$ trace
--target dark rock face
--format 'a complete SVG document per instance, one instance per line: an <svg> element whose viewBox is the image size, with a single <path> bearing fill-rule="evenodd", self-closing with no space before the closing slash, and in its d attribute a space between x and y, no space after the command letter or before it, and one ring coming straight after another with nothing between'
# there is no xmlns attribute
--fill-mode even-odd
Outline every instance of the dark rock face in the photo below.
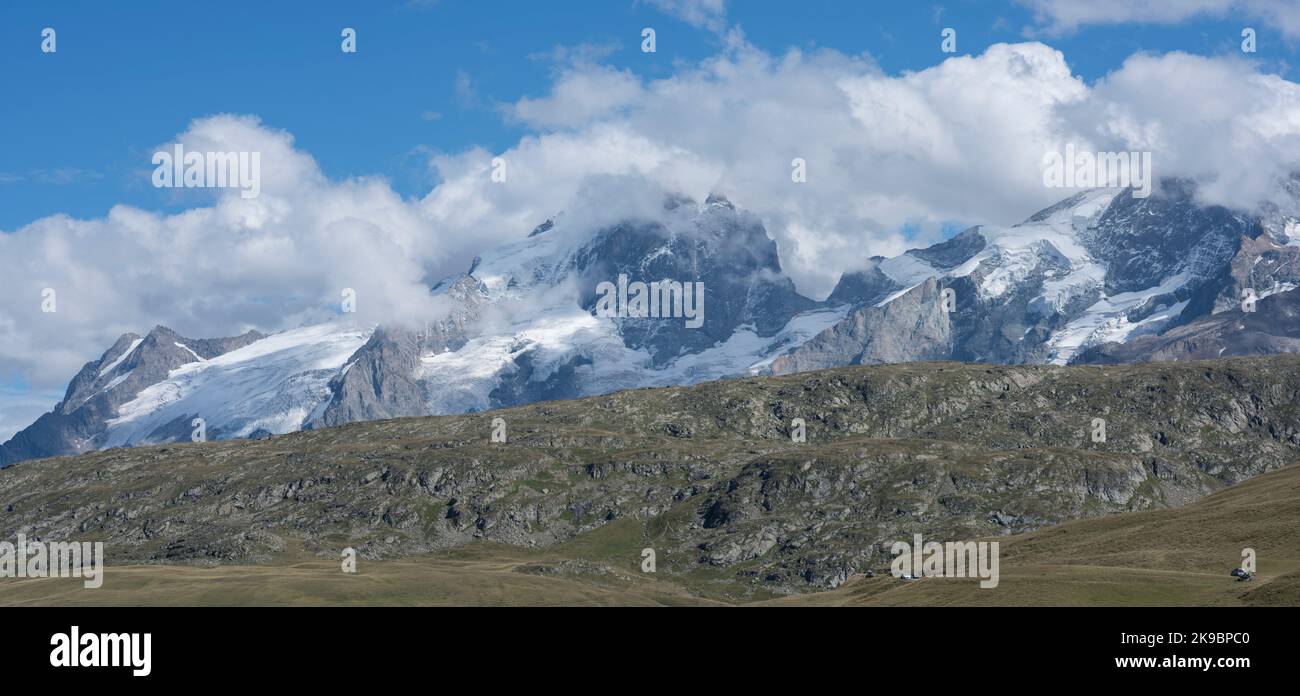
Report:
<svg viewBox="0 0 1300 696"><path fill-rule="evenodd" d="M963 231L951 239L934 245L925 249L913 250L913 254L939 268L947 270L959 266L972 258L986 247L987 242L976 226Z"/></svg>
<svg viewBox="0 0 1300 696"><path fill-rule="evenodd" d="M804 345L776 359L771 366L774 374L786 374L850 364L869 364L946 359L953 354L953 318L943 307L939 297L940 287L936 279L930 279L912 291L883 306L872 306L856 310L842 322L820 334Z"/></svg>
<svg viewBox="0 0 1300 696"><path fill-rule="evenodd" d="M1084 230L1080 237L1089 252L1106 263L1106 290L1108 294L1139 291L1152 286L1152 279L1166 278L1184 271L1197 280L1208 280L1222 273L1236 252L1241 237L1255 238L1263 232L1257 221L1219 206L1198 206L1193 198L1194 190L1185 182L1165 181L1160 190L1147 198L1135 198L1130 191L1121 192L1095 226Z"/></svg>
<svg viewBox="0 0 1300 696"><path fill-rule="evenodd" d="M419 355L419 338L410 330L381 328L375 331L366 344L349 359L350 366L330 383L332 397L319 421L310 424L311 427L340 425L348 422L396 417L420 413L423 409L422 389L414 377Z"/></svg>
<svg viewBox="0 0 1300 696"><path fill-rule="evenodd" d="M876 256L868 260L868 265L864 269L843 274L826 300L830 305L849 304L855 306L875 304L883 300L892 292L898 289L898 284L880 271L879 264L884 258Z"/></svg>
<svg viewBox="0 0 1300 696"><path fill-rule="evenodd" d="M129 333L122 336L99 360L86 364L70 383L63 400L50 412L0 446L0 467L26 459L82 453L95 449L99 444L97 440L104 432L106 421L114 417L119 406L131 400L142 390L165 379L170 371L187 363L214 358L263 338L262 334L251 331L236 337L211 339L191 339L180 336L166 327L158 326L143 337Z"/></svg>
<svg viewBox="0 0 1300 696"><path fill-rule="evenodd" d="M683 354L697 353L731 337L740 326L752 325L761 337L776 334L794 315L821 305L797 293L792 282L782 274L776 246L755 216L737 212L732 204L719 196L711 196L691 224L691 230L671 230L662 223L623 224L597 232L592 241L579 250L571 262L583 293L579 304L593 312L597 301L596 286L602 282L615 282L623 274L631 281L651 282L669 280L685 283L704 283L704 324L698 328L687 328L685 321L665 321L630 318L619 320L624 343L631 348L647 348L658 367Z"/></svg>
<svg viewBox="0 0 1300 696"><path fill-rule="evenodd" d="M582 395L579 378L575 373L576 368L591 364L591 360L584 355L575 355L568 361L543 379L535 379L535 368L531 352L523 351L515 360L515 364L518 369L503 377L490 394L490 400L493 408L500 408L543 401L574 399Z"/></svg>

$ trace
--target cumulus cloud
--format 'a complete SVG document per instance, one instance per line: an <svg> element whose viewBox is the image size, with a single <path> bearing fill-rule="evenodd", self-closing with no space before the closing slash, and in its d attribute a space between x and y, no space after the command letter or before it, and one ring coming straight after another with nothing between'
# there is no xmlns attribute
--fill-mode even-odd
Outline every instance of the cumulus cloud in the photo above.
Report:
<svg viewBox="0 0 1300 696"><path fill-rule="evenodd" d="M554 211L575 194L587 176L637 173L667 188L701 198L716 190L761 213L781 245L785 264L814 292L828 292L842 264L827 264L828 258L865 259L869 252L896 253L907 245L896 229L907 223L930 223L932 233L957 210L975 219L984 211L963 207L956 197L986 204L984 191L969 191L965 179L989 168L975 159L963 160L955 138L983 142L1003 160L989 134L969 134L949 121L943 111L970 107L952 101L941 79L922 78L915 86L883 75L873 64L831 52L775 57L744 47L668 79L644 83L629 73L583 64L562 72L549 95L518 101L511 114L538 132L502 155L511 168L508 185L485 186L489 154L473 153L434 162L444 183L425 200L426 210L441 225L478 229L518 226ZM1023 88L1004 94L1008 117L1040 118L1041 110L1021 109L1017 99L1053 99L1059 88L1041 89L1045 81L1064 80L1068 90L1083 91L1058 59L1055 76L1035 78L1034 63L1007 50L989 61L1019 61L1025 68L995 86L1000 89L1019 79ZM1023 164L1022 188L1042 194L1035 168L1042 152L1040 147ZM795 185L789 177L795 156L808 162L809 183ZM939 162L953 171L947 182L927 165ZM1008 125L1006 139L1013 141L1029 128ZM916 196L945 203L926 211ZM599 87L617 81L617 91ZM978 66L955 71L979 72Z"/></svg>
<svg viewBox="0 0 1300 696"><path fill-rule="evenodd" d="M588 63L580 63L574 67L564 70L550 94L541 98L523 98L507 108L507 114L536 128L550 129L581 126L624 107L640 96L641 88L639 81L630 71L614 69Z"/></svg>
<svg viewBox="0 0 1300 696"><path fill-rule="evenodd" d="M1043 187L1043 155L1072 144L1079 150L1152 151L1156 176L1189 176L1203 181L1205 201L1247 209L1271 195L1278 179L1297 167L1298 86L1235 58L1207 58L1175 53L1159 56L1137 55L1093 86L1072 74L1062 53L1040 43L992 46L981 55L954 57L925 70L892 77L867 60L830 51L770 55L742 43L716 57L664 79L648 81L605 66L580 63L561 72L548 95L521 99L509 114L537 132L501 155L512 167L508 185L485 184L489 153L468 153L434 162L445 183L423 201L439 229L519 229L563 206L587 176L632 173L699 198L715 190L759 214L780 246L783 264L806 294L825 295L841 273L873 254L891 254L936 239L948 224L1013 224L1070 193ZM789 178L794 157L807 162L808 182L796 185Z"/></svg>
<svg viewBox="0 0 1300 696"><path fill-rule="evenodd" d="M1243 21L1263 20L1290 38L1300 37L1300 4L1283 0L1090 0L1083 2L1076 0L1017 0L1023 5L1033 10L1041 27L1050 33L1057 34L1072 32L1083 26L1130 23L1173 24L1200 17L1237 18Z"/></svg>
<svg viewBox="0 0 1300 696"><path fill-rule="evenodd" d="M1296 169L1300 129L1300 87L1239 59L1139 54L1093 85L1073 75L1062 53L1040 43L992 46L981 55L953 57L925 70L889 75L868 59L827 51L768 54L737 39L714 57L653 81L603 64L590 54L559 66L549 89L503 108L528 133L503 152L477 148L431 155L437 186L421 199L403 199L382 179L329 180L289 136L250 117L218 116L198 120L175 139L194 150L262 152L262 196L246 201L235 190L200 193L190 209L172 215L117 205L102 219L45 218L0 237L0 273L7 302L0 306L0 382L20 378L37 389L56 389L121 334L164 323L185 334L207 336L282 329L335 316L343 287L358 291L358 322L419 321L440 311L426 290L432 281L464 270L475 254L526 235L534 226L564 210L566 228L590 227L649 210L662 190L703 198L716 191L757 215L777 242L783 266L806 295L825 296L843 271L861 266L867 258L937 241L949 224L1013 224L1071 193L1042 186L1043 156L1070 143L1081 149L1152 151L1157 176L1195 176L1208 200L1248 209L1271 194L1278 178ZM41 290L58 292L58 313L40 313ZM807 183L791 181L792 160L806 162ZM504 182L493 179L495 157L504 161Z"/></svg>
<svg viewBox="0 0 1300 696"><path fill-rule="evenodd" d="M1191 178L1200 182L1199 195L1204 201L1250 211L1261 201L1277 198L1279 180L1300 168L1300 86L1274 75L1257 73L1250 63L1238 58L1209 58L1177 52L1159 56L1137 54L1094 86L1089 98L1061 111L1076 132L1085 133L1099 149L1151 151L1156 175Z"/></svg>
<svg viewBox="0 0 1300 696"><path fill-rule="evenodd" d="M209 202L170 216L119 204L102 219L80 220L58 214L0 236L0 270L5 297L0 317L0 383L19 377L40 390L62 386L81 365L99 355L120 333L146 331L158 322L193 337L237 334L249 328L277 330L333 317L346 287L357 291L357 322L364 324L426 315L438 311L427 293L428 267L438 259L436 240L430 223L380 179L328 182L310 156L295 149L290 134L265 127L251 117L218 116L198 120L175 139L189 151L251 151L261 152L261 196L243 200L236 189L206 189ZM42 313L42 294L46 287L55 291L56 312Z"/></svg>

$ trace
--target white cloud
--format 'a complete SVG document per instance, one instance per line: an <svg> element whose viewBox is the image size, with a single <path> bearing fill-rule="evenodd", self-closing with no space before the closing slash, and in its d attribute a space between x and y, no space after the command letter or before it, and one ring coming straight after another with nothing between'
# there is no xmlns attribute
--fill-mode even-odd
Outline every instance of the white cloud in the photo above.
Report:
<svg viewBox="0 0 1300 696"><path fill-rule="evenodd" d="M471 76L462 69L457 71L455 83L455 97L458 104L463 108L477 108L481 102Z"/></svg>
<svg viewBox="0 0 1300 696"><path fill-rule="evenodd" d="M694 26L704 28L714 32L720 33L725 29L726 19L725 0L644 0L650 5L661 11L674 16Z"/></svg>
<svg viewBox="0 0 1300 696"><path fill-rule="evenodd" d="M1083 26L1131 23L1174 24L1200 17L1211 17L1225 19L1238 19L1244 23L1257 20L1265 21L1290 38L1300 37L1300 3L1282 0L1017 0L1033 10L1037 20L1044 29L1053 34L1072 32Z"/></svg>
<svg viewBox="0 0 1300 696"><path fill-rule="evenodd" d="M366 323L425 315L436 310L425 289L426 269L438 259L437 240L428 221L381 180L367 179L327 182L310 156L294 149L291 137L246 117L218 116L197 120L177 139L188 150L261 151L262 187L260 198L244 200L235 189L207 190L212 203L169 216L119 204L102 219L79 220L60 215L45 218L0 237L0 274L4 299L0 311L0 381L20 377L37 389L60 388L87 361L97 357L120 333L146 331L158 322L193 337L237 334L250 327L273 331L331 317L345 287L357 290L357 322ZM42 289L55 290L57 312L41 312Z"/></svg>
<svg viewBox="0 0 1300 696"><path fill-rule="evenodd" d="M699 198L718 190L759 215L778 242L783 265L806 294L825 295L841 273L873 254L892 254L938 238L940 228L951 223L1013 224L1070 193L1042 186L1043 156L1070 143L1083 150L1152 150L1156 176L1200 177L1206 200L1248 209L1273 193L1276 180L1297 166L1300 102L1297 86L1236 58L1201 58L1178 53L1161 56L1138 55L1093 86L1072 74L1062 53L1040 43L991 46L983 55L954 57L926 70L891 77L866 60L829 51L772 56L740 42L722 55L652 82L599 65L576 65L560 74L549 95L519 100L509 112L538 132L501 155L511 164L508 184L490 184L485 174L490 154L483 152L440 158L434 163L444 182L423 201L437 228L481 235L483 230L523 229L563 208L588 175L632 174ZM789 165L795 156L807 161L808 182L792 184Z"/></svg>
<svg viewBox="0 0 1300 696"><path fill-rule="evenodd" d="M1237 58L1210 58L1172 52L1163 56L1135 55L1095 86L1089 99L1062 111L1077 131L1089 134L1100 149L1151 151L1156 175L1194 178L1201 183L1199 193L1204 201L1249 210L1262 200L1276 198L1278 179L1300 166L1300 86L1276 76L1256 72L1247 61Z"/></svg>
<svg viewBox="0 0 1300 696"><path fill-rule="evenodd" d="M508 114L534 127L549 129L581 126L628 105L641 94L639 79L630 72L589 64L581 64L562 72L549 95L541 98L523 98L508 108Z"/></svg>

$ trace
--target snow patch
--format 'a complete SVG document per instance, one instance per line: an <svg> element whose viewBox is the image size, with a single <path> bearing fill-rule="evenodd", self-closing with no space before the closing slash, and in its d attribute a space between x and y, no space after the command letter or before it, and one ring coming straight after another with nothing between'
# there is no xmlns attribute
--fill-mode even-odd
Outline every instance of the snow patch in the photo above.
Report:
<svg viewBox="0 0 1300 696"><path fill-rule="evenodd" d="M533 370L530 380L541 383L579 355L590 363L576 366L574 380L583 396L641 387L689 384L764 370L778 355L842 321L851 309L848 305L796 314L776 335L761 338L752 326L740 326L728 339L698 353L683 355L656 370L648 350L628 348L622 341L616 320L596 317L575 304L543 309L513 326L511 332L475 338L456 351L422 357L416 376L424 388L427 412L435 415L492 409L491 391L517 369L515 360L526 352Z"/></svg>
<svg viewBox="0 0 1300 696"><path fill-rule="evenodd" d="M1293 290L1298 287L1295 283L1287 282L1275 283L1275 285L1258 293L1257 299L1262 299L1277 294Z"/></svg>
<svg viewBox="0 0 1300 696"><path fill-rule="evenodd" d="M143 342L143 338L137 338L132 342L128 348L109 365L100 370L97 376L102 377L117 367L129 357L139 346Z"/></svg>
<svg viewBox="0 0 1300 696"><path fill-rule="evenodd" d="M133 370L116 377L103 387L102 392L107 392L119 385L129 377L133 372Z"/></svg>
<svg viewBox="0 0 1300 696"><path fill-rule="evenodd" d="M1167 322L1177 317L1188 306L1188 301L1182 301L1155 312L1139 321L1129 321L1128 316L1132 311L1141 307L1153 298L1172 293L1189 280L1189 275L1184 272L1171 277L1159 285L1145 290L1118 294L1112 297L1100 299L1086 310L1083 315L1070 322L1066 327L1054 333L1048 343L1051 351L1050 360L1051 364L1063 365L1085 348L1107 342L1123 342L1135 335L1157 330Z"/></svg>
<svg viewBox="0 0 1300 696"><path fill-rule="evenodd" d="M898 256L881 261L878 267L880 271L892 280L902 285L914 286L933 276L938 275L938 271L934 267L924 260L905 252Z"/></svg>

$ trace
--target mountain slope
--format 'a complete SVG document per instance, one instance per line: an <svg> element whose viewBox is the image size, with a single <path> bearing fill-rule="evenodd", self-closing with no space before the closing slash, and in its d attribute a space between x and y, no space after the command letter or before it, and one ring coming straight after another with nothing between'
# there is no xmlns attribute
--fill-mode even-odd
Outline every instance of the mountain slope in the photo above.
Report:
<svg viewBox="0 0 1300 696"><path fill-rule="evenodd" d="M1300 528L1300 465L1294 465L1241 483L1180 508L1143 511L1077 521L1000 539L1001 582L996 590L981 590L975 581L931 578L917 583L901 583L890 577L859 578L832 592L801 596L778 602L827 605L990 606L1243 606L1300 606L1300 538L1293 531ZM1251 582L1237 582L1228 572L1241 564L1242 552L1246 547L1256 551L1259 571Z"/></svg>
<svg viewBox="0 0 1300 696"><path fill-rule="evenodd" d="M1300 527L1300 465L1292 465L1241 483L1180 508L1122 513L1067 523L1032 532L1000 537L1000 582L995 589L980 589L977 580L928 578L918 582L896 581L882 565L873 579L857 575L832 591L799 593L765 600L763 592L732 599L760 606L1300 606L1300 537L1290 532ZM728 592L716 580L693 584L675 577L641 572L639 559L620 553L611 558L605 548L637 541L635 533L620 541L609 526L546 549L521 548L483 542L448 551L384 560L361 559L355 576L340 573L337 559L314 557L293 546L284 549L270 565L136 565L110 566L104 586L92 592L85 591L80 579L9 581L0 585L0 605L120 606L427 605L480 606L645 606L716 605ZM1252 582L1238 582L1227 574L1247 546L1258 552L1259 570Z"/></svg>
<svg viewBox="0 0 1300 696"><path fill-rule="evenodd" d="M168 372L167 379L141 390L131 401L118 405L116 418L109 420L100 444L109 447L160 441L189 440L193 418L204 418L208 436L217 439L289 432L300 429L321 407L330 394L328 384L336 374L347 369L346 361L366 339L368 332L337 324L322 324L262 338L240 348L209 359L187 363Z"/></svg>
<svg viewBox="0 0 1300 696"><path fill-rule="evenodd" d="M834 365L945 358L986 362L1066 364L1093 346L1108 342L1124 343L1230 306L1243 287L1255 287L1240 271L1248 261L1252 268L1266 258L1280 289L1298 273L1280 258L1294 251L1265 230L1260 218L1196 203L1194 189L1180 182L1166 182L1158 194L1141 200L1126 189L1101 189L1078 194L1010 228L976 227L930 249L912 250L894 259L874 260L867 270L845 276L831 296L865 300L841 323L771 363L776 374ZM943 307L944 292L952 292L950 306Z"/></svg>
<svg viewBox="0 0 1300 696"><path fill-rule="evenodd" d="M445 317L418 327L385 326L352 359L356 366L338 386L318 426L388 417L461 413L554 399L572 398L635 387L686 384L759 370L770 358L841 319L847 309L803 298L782 274L775 245L755 217L738 211L724 198L712 196L702 205L680 197L668 197L661 218L624 222L592 231L568 224L563 216L538 228L525 239L481 255L465 275L443 282L434 293L450 300L454 309ZM599 282L616 282L620 275L641 282L672 280L703 283L704 322L698 329L687 327L684 318L605 318L594 316Z"/></svg>
<svg viewBox="0 0 1300 696"><path fill-rule="evenodd" d="M582 559L621 564L649 545L659 552L659 576L735 599L835 587L855 574L881 566L891 541L917 533L948 540L1024 532L1079 518L1180 505L1300 459L1300 355L1263 358L1124 366L987 366L949 363L851 367L789 376L718 381L685 388L638 390L477 414L376 421L258 440L143 447L21 463L0 471L0 538L101 539L108 545L111 563L266 563L290 547L334 557L347 544L370 559L459 548L481 539L527 549L587 543ZM1092 418L1107 419L1107 441L1091 441ZM794 418L807 422L807 443L791 442ZM492 443L493 418L505 420L508 441Z"/></svg>
<svg viewBox="0 0 1300 696"><path fill-rule="evenodd" d="M31 458L80 453L105 447L108 421L144 389L165 380L172 371L181 367L214 359L264 338L262 334L250 331L238 337L214 339L191 339L180 336L166 327L158 326L144 336L125 334L97 360L86 364L70 383L63 400L49 413L42 416L32 425L18 433L0 448L0 466Z"/></svg>
<svg viewBox="0 0 1300 696"><path fill-rule="evenodd" d="M1300 352L1300 294L1291 291L1273 292L1263 291L1252 312L1238 306L1173 328L1163 333L1137 337L1125 343L1107 342L1084 351L1075 360L1081 363L1105 364L1157 360L1181 360Z"/></svg>

